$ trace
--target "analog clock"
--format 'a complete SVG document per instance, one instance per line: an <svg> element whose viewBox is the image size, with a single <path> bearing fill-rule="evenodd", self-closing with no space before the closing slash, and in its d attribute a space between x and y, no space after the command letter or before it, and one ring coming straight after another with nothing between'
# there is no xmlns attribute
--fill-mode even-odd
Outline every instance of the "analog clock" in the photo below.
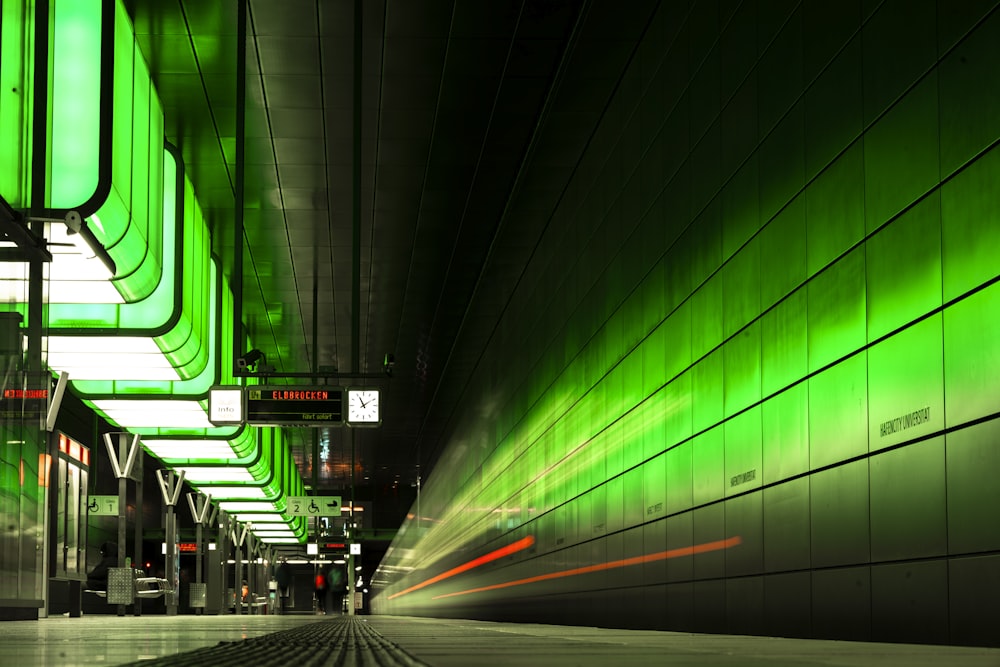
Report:
<svg viewBox="0 0 1000 667"><path fill-rule="evenodd" d="M374 424L380 421L379 391L375 389L348 389L348 422L359 424Z"/></svg>

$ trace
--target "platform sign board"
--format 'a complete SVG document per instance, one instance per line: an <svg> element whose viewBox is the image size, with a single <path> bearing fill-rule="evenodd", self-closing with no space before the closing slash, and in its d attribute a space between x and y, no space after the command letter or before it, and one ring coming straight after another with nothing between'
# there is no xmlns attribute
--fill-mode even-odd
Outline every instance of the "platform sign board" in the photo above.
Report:
<svg viewBox="0 0 1000 667"><path fill-rule="evenodd" d="M0 422L19 422L26 423L36 420L43 420L47 414L51 393L51 374L20 372L5 373L0 368Z"/></svg>
<svg viewBox="0 0 1000 667"><path fill-rule="evenodd" d="M119 499L117 495L89 495L88 511L91 516L118 516L119 512Z"/></svg>
<svg viewBox="0 0 1000 667"><path fill-rule="evenodd" d="M335 386L252 386L245 388L246 401L245 420L247 424L278 426L335 426L342 425L343 388Z"/></svg>
<svg viewBox="0 0 1000 667"><path fill-rule="evenodd" d="M341 496L289 496L286 514L293 516L300 516L305 517L314 516L339 517L341 513Z"/></svg>

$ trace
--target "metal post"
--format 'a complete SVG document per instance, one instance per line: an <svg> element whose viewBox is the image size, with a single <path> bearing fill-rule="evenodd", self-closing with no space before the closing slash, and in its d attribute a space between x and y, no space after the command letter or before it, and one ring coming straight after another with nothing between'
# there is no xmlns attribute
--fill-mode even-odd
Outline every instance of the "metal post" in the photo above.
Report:
<svg viewBox="0 0 1000 667"><path fill-rule="evenodd" d="M165 529L166 551L165 577L169 582L168 587L172 592L166 594L165 598L166 606L166 615L171 616L177 614L179 594L178 588L180 583L178 575L179 565L177 550L177 523L174 509L177 503L182 488L185 475L183 471L176 477L173 470L161 470L156 473L166 509L165 520Z"/></svg>
<svg viewBox="0 0 1000 667"><path fill-rule="evenodd" d="M144 458L142 448L137 445L134 462L131 474L134 482L135 496L134 544L135 559L132 566L142 568L144 563L142 546L143 542L143 474L143 468ZM142 610L142 602L140 597L136 597L134 604L134 616L141 616Z"/></svg>
<svg viewBox="0 0 1000 667"><path fill-rule="evenodd" d="M109 456L113 471L119 482L118 495L119 511L117 532L118 558L117 566L121 568L126 567L126 558L127 480L131 475L140 449L139 442L139 436L123 432L104 434L105 443ZM125 616L125 604L118 604L116 610L117 616ZM137 497L137 507L136 514L141 516L141 497ZM113 435L117 435L117 448L113 441Z"/></svg>
<svg viewBox="0 0 1000 667"><path fill-rule="evenodd" d="M220 510L219 517L217 540L217 550L219 559L220 573L220 591L221 601L219 609L221 613L226 613L228 606L228 590L226 572L229 549L229 542L228 540L230 519L228 513Z"/></svg>
<svg viewBox="0 0 1000 667"><path fill-rule="evenodd" d="M243 568L243 546L248 532L249 524L240 525L234 521L233 539L236 546L235 571L235 585L236 591L234 605L234 612L238 615L242 613L242 590Z"/></svg>
<svg viewBox="0 0 1000 667"><path fill-rule="evenodd" d="M205 496L195 493L188 493L187 499L196 527L195 550L195 579L194 583L198 584L200 589L203 582L203 563L204 555L202 527L206 521L210 522L209 511L211 507L211 496ZM194 608L196 615L200 615L204 612L202 607L198 606Z"/></svg>

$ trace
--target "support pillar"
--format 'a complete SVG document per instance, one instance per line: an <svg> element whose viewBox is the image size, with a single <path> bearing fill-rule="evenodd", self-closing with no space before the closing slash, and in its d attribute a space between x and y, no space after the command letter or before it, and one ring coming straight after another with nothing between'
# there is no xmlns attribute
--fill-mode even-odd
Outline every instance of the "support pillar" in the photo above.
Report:
<svg viewBox="0 0 1000 667"><path fill-rule="evenodd" d="M173 470L159 470L156 477L163 497L165 508L165 528L166 554L165 577L168 581L170 592L165 595L166 615L171 616L177 614L179 595L179 555L177 551L177 518L175 512L175 507L178 502L185 474L183 470L178 477Z"/></svg>
<svg viewBox="0 0 1000 667"><path fill-rule="evenodd" d="M206 496L196 493L188 493L187 500L196 526L195 551L195 579L189 595L190 603L196 615L201 615L204 609L206 589L203 577L203 571L204 549L202 536L204 524L211 525L215 516L215 512L208 513L212 508L210 495Z"/></svg>
<svg viewBox="0 0 1000 667"><path fill-rule="evenodd" d="M122 568L131 566L130 559L126 560L127 541L126 537L127 519L127 481L132 475L140 449L139 435L122 432L104 434L105 443L109 456L113 471L118 480L118 504L119 510L117 532L118 562L117 567ZM136 515L141 517L142 509L142 497L137 489L136 502ZM124 616L126 604L118 604L116 610L117 616Z"/></svg>

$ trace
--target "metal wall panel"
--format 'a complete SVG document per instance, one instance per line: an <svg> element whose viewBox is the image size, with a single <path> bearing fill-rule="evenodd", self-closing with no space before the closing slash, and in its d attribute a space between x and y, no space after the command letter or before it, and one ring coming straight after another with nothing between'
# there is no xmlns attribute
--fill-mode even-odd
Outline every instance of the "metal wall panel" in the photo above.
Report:
<svg viewBox="0 0 1000 667"><path fill-rule="evenodd" d="M727 632L731 634L741 634L758 635L764 633L764 578L759 576L750 577L726 578L726 610Z"/></svg>
<svg viewBox="0 0 1000 667"><path fill-rule="evenodd" d="M822 171L806 191L807 255L807 270L810 277L833 262L862 238L864 232L863 167L863 153L860 145L853 144ZM852 324L858 324L857 302L859 285L850 281L843 283L837 291L831 292L838 284L841 276L848 276L851 272L845 264L826 280L809 289L810 327L836 323L837 313L844 313ZM817 347L810 344L810 368L814 369L843 353L837 348ZM864 272L854 272L854 279L863 281ZM850 297L846 302L840 303L840 296ZM860 320L863 328L863 305L862 301ZM858 258L853 258L851 266L857 264ZM838 151L846 147L841 145Z"/></svg>
<svg viewBox="0 0 1000 667"><path fill-rule="evenodd" d="M995 391L996 378L1000 376L1000 340L991 324L1000 321L1000 284L995 283L950 307L944 314L944 352L945 418L947 426L953 427L996 411Z"/></svg>
<svg viewBox="0 0 1000 667"><path fill-rule="evenodd" d="M929 312L941 305L942 274L941 269L941 219L940 196L935 192L925 198L875 234L866 243L866 270L868 321L868 340L873 341ZM906 261L900 261L901 252L905 253Z"/></svg>
<svg viewBox="0 0 1000 667"><path fill-rule="evenodd" d="M931 141L918 142L911 139L915 136L930 136L938 134L938 92L936 75L932 74L917 84L899 100L866 132L864 144L865 160L865 210L867 231L872 232L934 187L939 181L939 143ZM913 262L918 268L922 266L919 247L915 247ZM939 256L934 256L928 269L937 264ZM937 236L932 239L924 243L936 243ZM934 254L932 248L924 248L930 254Z"/></svg>
<svg viewBox="0 0 1000 667"><path fill-rule="evenodd" d="M871 639L871 576L868 566L849 568L821 570L813 570L811 579L812 621L814 635L827 638L862 641Z"/></svg>
<svg viewBox="0 0 1000 667"><path fill-rule="evenodd" d="M942 344L942 323L940 315L933 315L870 348L868 352L869 406L869 424L868 439L870 452L939 431L944 425L944 400Z"/></svg>
<svg viewBox="0 0 1000 667"><path fill-rule="evenodd" d="M807 571L764 576L763 611L763 633L773 635L788 637L812 637L812 591L810 583L811 574Z"/></svg>
<svg viewBox="0 0 1000 667"><path fill-rule="evenodd" d="M789 388L764 402L761 407L762 421L762 460L761 483L766 484L785 479L808 470L810 445L808 434L808 383L801 383Z"/></svg>
<svg viewBox="0 0 1000 667"><path fill-rule="evenodd" d="M810 478L801 478L762 490L763 517L764 571L773 572L808 568L810 563Z"/></svg>
<svg viewBox="0 0 1000 667"><path fill-rule="evenodd" d="M699 632L722 633L727 632L726 613L726 581L721 579L694 581L693 590L693 625Z"/></svg>
<svg viewBox="0 0 1000 667"><path fill-rule="evenodd" d="M761 264L766 270L762 271L760 297L762 309L766 309L797 289L806 280L806 241L805 204L803 196L797 196L788 203L783 208L760 233L761 255ZM797 314L792 320L802 324L803 342L802 352L805 352L804 325ZM766 381L763 387L764 393L768 393L769 385ZM761 343L766 345L769 337L765 334Z"/></svg>
<svg viewBox="0 0 1000 667"><path fill-rule="evenodd" d="M806 376L808 368L808 349L806 320L802 315L806 310L806 289L798 289L762 316L761 367L762 396L766 396L782 389Z"/></svg>
<svg viewBox="0 0 1000 667"><path fill-rule="evenodd" d="M938 437L872 456L870 466L871 558L873 562L945 555L947 551L944 438Z"/></svg>
<svg viewBox="0 0 1000 667"><path fill-rule="evenodd" d="M725 496L724 437L724 429L721 425L707 432L695 437L693 441L692 467L693 483L693 505L698 505L720 499Z"/></svg>
<svg viewBox="0 0 1000 667"><path fill-rule="evenodd" d="M867 373L867 353L861 352L808 379L809 401L810 468L814 469L844 460L868 452Z"/></svg>
<svg viewBox="0 0 1000 667"><path fill-rule="evenodd" d="M661 519L645 524L639 529L642 533L642 551L637 553L655 554L667 551L667 519ZM637 568L641 574L641 581L648 585L667 582L667 558L648 561Z"/></svg>
<svg viewBox="0 0 1000 667"><path fill-rule="evenodd" d="M748 490L760 487L762 479L762 433L761 410L758 405L726 421L724 425L725 443L724 447L725 465L723 482L726 496L744 492Z"/></svg>
<svg viewBox="0 0 1000 667"><path fill-rule="evenodd" d="M944 643L948 641L948 570L946 560L937 560L871 566L871 577L872 639L876 641L931 643Z"/></svg>
<svg viewBox="0 0 1000 667"><path fill-rule="evenodd" d="M725 514L725 506L721 503L718 503L699 508L692 512L693 538L692 544L699 545L716 542L726 539ZM694 562L694 579L700 579L725 576L725 552L720 550L715 550L696 554L692 557Z"/></svg>
<svg viewBox="0 0 1000 667"><path fill-rule="evenodd" d="M995 646L996 630L996 614L989 611L996 609L996 602L1000 597L1000 555L951 559L948 564L948 599L950 640L958 644Z"/></svg>
<svg viewBox="0 0 1000 667"><path fill-rule="evenodd" d="M763 569L763 554L764 540L762 510L762 493L758 491L727 500L724 504L725 512L725 538L740 537L739 548L723 549L726 576L729 577L761 573Z"/></svg>
<svg viewBox="0 0 1000 667"><path fill-rule="evenodd" d="M693 512L685 512L685 513L668 517L667 522L667 550L683 549L695 543L693 528ZM694 577L694 558L690 556L683 556L667 559L667 573L668 581L673 582L691 581Z"/></svg>
<svg viewBox="0 0 1000 667"><path fill-rule="evenodd" d="M666 512L670 514L688 509L692 506L693 490L692 457L694 441L687 441L671 449L666 453L667 497Z"/></svg>
<svg viewBox="0 0 1000 667"><path fill-rule="evenodd" d="M996 140L1000 119L1000 97L994 87L981 85L991 74L996 63L1000 61L1000 16L995 11L970 33L965 32L987 11L994 8L995 2L988 2L955 4L939 2L938 30L942 51L954 41L962 39L937 67L940 91L941 175L947 175ZM996 239L997 229L985 232ZM969 114L968 109L978 110L973 114Z"/></svg>
<svg viewBox="0 0 1000 667"><path fill-rule="evenodd" d="M946 466L948 553L960 554L991 550L1000 552L1000 520L997 515L1000 504L1000 486L997 482L996 471L1000 469L1000 420L993 420L988 422L946 434Z"/></svg>
<svg viewBox="0 0 1000 667"><path fill-rule="evenodd" d="M868 461L862 460L814 474L810 477L810 503L811 559L813 568L855 564L867 562L870 550L869 501L869 480Z"/></svg>
<svg viewBox="0 0 1000 667"><path fill-rule="evenodd" d="M667 604L667 628L678 631L692 631L697 627L694 616L694 599L695 591L693 582L670 583L666 586Z"/></svg>

